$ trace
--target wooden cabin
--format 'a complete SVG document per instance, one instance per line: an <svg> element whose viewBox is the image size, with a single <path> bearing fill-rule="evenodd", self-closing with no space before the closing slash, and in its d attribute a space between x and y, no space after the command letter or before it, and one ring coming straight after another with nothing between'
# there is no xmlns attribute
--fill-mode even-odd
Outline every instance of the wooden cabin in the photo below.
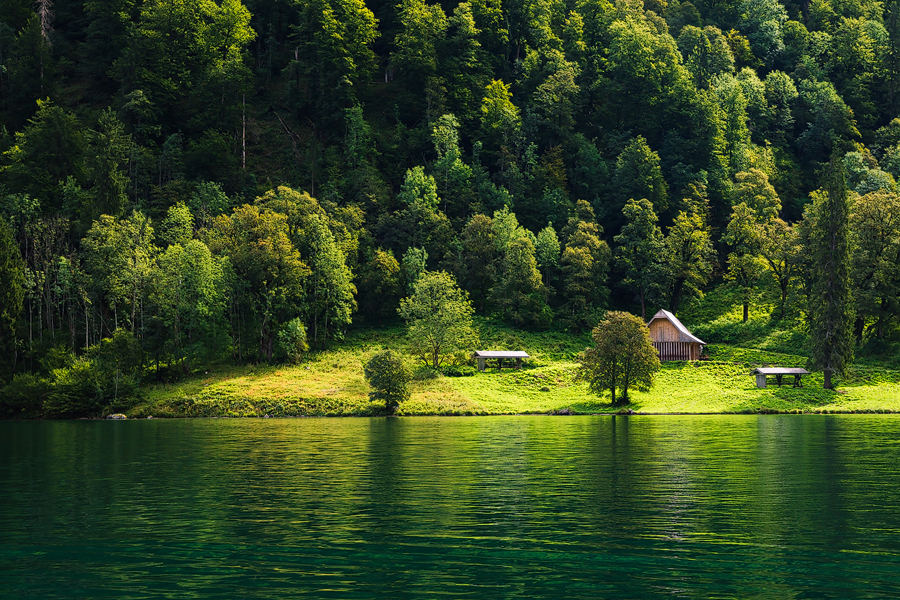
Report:
<svg viewBox="0 0 900 600"><path fill-rule="evenodd" d="M651 340L659 355L660 361L686 360L699 360L702 348L706 344L694 335L670 312L666 310L659 310L648 324Z"/></svg>

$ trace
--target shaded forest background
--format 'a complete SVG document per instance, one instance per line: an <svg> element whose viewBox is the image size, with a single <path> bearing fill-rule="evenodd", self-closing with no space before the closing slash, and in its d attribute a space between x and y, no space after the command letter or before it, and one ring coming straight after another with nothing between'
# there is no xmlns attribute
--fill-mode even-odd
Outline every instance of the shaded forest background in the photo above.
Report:
<svg viewBox="0 0 900 600"><path fill-rule="evenodd" d="M299 359L307 345L320 348L340 339L352 322L378 326L397 318L396 308L424 270L447 270L469 294L477 311L519 327L584 330L612 306L648 315L660 307L676 310L718 277L749 307L763 286L778 291L774 318L803 318L816 275L811 263L826 162L838 155L849 201L856 340L891 337L900 308L900 209L896 181L900 174L900 3L861 0L741 1L473 0L469 2L290 0L0 0L0 347L2 377L24 397L51 386L59 416L81 396L116 397L145 377L179 378L224 358L239 362Z"/></svg>

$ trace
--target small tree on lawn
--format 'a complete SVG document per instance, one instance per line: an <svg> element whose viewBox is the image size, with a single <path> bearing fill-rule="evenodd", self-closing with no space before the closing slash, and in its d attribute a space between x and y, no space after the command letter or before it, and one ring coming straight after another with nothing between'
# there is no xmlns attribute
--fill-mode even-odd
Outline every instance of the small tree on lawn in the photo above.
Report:
<svg viewBox="0 0 900 600"><path fill-rule="evenodd" d="M364 374L367 381L373 389L369 394L370 401L384 401L386 412L393 413L400 403L409 399L408 383L411 379L411 373L400 357L389 350L385 350L372 357L364 367Z"/></svg>
<svg viewBox="0 0 900 600"><path fill-rule="evenodd" d="M616 390L621 389L622 393L620 403L625 404L629 402L628 392L630 388L645 392L652 386L655 374L660 368L658 354L652 345L648 328L641 319L627 312L612 311L593 329L592 336L595 345L585 350L579 357L581 364L577 378L588 383L589 389L598 395L610 390L612 404L617 404Z"/></svg>
<svg viewBox="0 0 900 600"><path fill-rule="evenodd" d="M410 343L412 352L426 363L437 369L445 355L469 349L477 342L478 336L473 326L472 317L474 310L466 292L460 289L452 275L442 272L425 272L415 282L412 295L402 300L398 312L407 323Z"/></svg>

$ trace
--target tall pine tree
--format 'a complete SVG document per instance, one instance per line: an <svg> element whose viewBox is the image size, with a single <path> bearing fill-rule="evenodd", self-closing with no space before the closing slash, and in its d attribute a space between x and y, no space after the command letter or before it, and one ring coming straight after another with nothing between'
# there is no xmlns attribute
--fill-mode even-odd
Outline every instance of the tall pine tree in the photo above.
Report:
<svg viewBox="0 0 900 600"><path fill-rule="evenodd" d="M824 370L824 389L832 389L832 374L842 374L853 358L852 325L852 304L850 282L849 221L849 205L842 160L835 154L827 168L824 193L815 194L814 203L815 222L810 242L813 265L813 280L809 306L811 351L809 363L810 368Z"/></svg>

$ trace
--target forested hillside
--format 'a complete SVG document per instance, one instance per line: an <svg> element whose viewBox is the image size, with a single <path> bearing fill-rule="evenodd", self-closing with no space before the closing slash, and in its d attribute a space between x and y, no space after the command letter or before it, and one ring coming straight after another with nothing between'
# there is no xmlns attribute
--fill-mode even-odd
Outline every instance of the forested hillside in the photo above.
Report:
<svg viewBox="0 0 900 600"><path fill-rule="evenodd" d="M477 311L523 328L584 330L611 306L646 314L662 307L676 310L720 275L750 304L761 286L774 286L780 297L775 316L803 314L816 284L815 252L827 221L827 196L847 198L851 262L843 283L852 290L856 338L889 336L900 308L900 203L896 182L900 169L900 1L654 0L478 0L455 2L328 0L0 0L0 382L11 381L6 398L30 398L53 389L50 414L76 414L79 397L119 397L143 378L184 376L224 359L240 362L295 360L306 342L315 349L334 344L354 322L375 326L397 318L397 306L423 270L447 270L468 291Z"/></svg>

